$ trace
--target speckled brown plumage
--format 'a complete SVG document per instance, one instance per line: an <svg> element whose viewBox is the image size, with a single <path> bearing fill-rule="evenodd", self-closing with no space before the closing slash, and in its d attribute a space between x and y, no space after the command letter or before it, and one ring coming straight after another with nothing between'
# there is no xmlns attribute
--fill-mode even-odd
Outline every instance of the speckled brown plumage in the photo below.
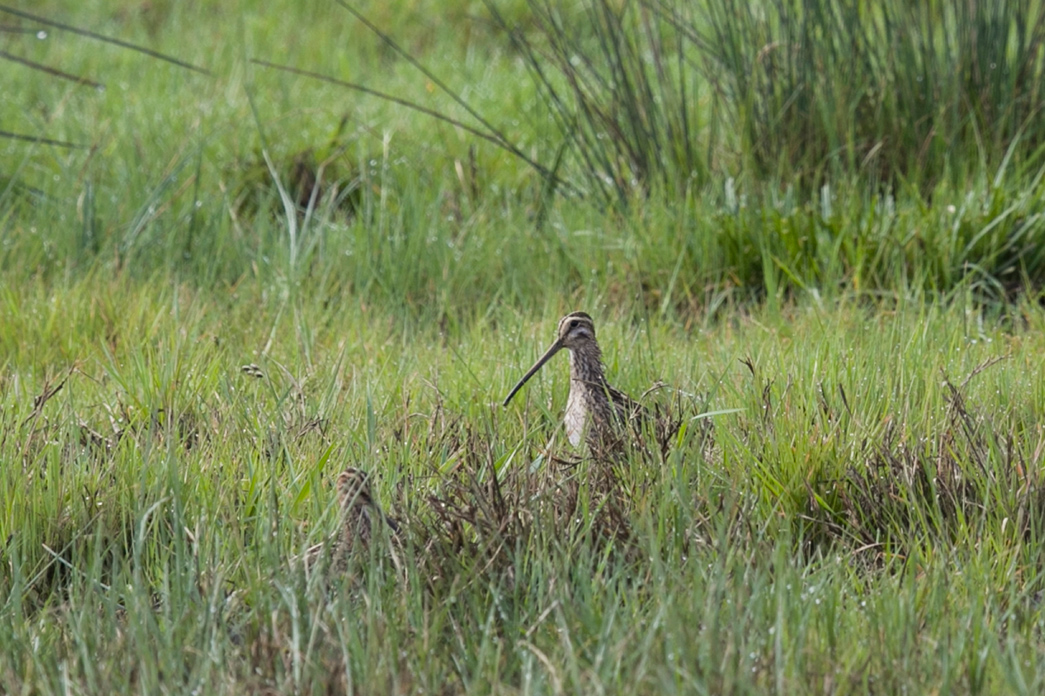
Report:
<svg viewBox="0 0 1045 696"><path fill-rule="evenodd" d="M336 483L339 506L342 522L340 532L332 543L315 545L306 552L306 565L311 568L328 547L331 558L331 567L338 572L343 572L349 567L349 558L368 558L370 544L381 525L386 525L394 542L399 531L398 523L384 514L373 498L368 473L350 466L339 474ZM399 569L399 559L393 547L391 553L393 564Z"/></svg>
<svg viewBox="0 0 1045 696"><path fill-rule="evenodd" d="M342 555L350 552L357 547L368 548L373 534L374 517L381 518L382 514L373 501L368 474L356 468L348 468L339 474L336 484L339 503L344 519L341 533L338 540L338 549Z"/></svg>

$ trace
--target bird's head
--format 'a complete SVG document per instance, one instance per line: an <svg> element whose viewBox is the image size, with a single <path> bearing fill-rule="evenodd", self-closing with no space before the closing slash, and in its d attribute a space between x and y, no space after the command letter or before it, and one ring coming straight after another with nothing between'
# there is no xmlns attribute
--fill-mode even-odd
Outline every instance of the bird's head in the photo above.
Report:
<svg viewBox="0 0 1045 696"><path fill-rule="evenodd" d="M563 348L573 351L583 351L597 346L595 339L595 330L592 318L586 312L574 312L565 316L559 321L556 339L553 343L518 382L503 402L506 407L514 396L531 377L552 357ZM596 347L596 359L598 355Z"/></svg>

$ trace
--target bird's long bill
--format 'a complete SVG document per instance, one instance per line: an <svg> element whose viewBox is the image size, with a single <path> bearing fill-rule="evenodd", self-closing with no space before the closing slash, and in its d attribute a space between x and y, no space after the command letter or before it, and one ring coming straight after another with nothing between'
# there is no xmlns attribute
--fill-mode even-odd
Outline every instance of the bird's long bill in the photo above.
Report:
<svg viewBox="0 0 1045 696"><path fill-rule="evenodd" d="M563 347L562 343L557 339L549 348L534 364L513 388L503 402L503 406L507 406L514 396L524 385L541 367Z"/></svg>

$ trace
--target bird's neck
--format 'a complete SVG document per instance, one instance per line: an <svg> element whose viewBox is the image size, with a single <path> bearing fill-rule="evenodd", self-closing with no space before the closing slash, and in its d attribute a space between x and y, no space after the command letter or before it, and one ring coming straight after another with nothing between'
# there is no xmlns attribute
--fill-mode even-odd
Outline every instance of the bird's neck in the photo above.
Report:
<svg viewBox="0 0 1045 696"><path fill-rule="evenodd" d="M579 382L590 385L605 385L604 368L600 350L597 343L580 349L570 350L570 362L571 382Z"/></svg>
<svg viewBox="0 0 1045 696"><path fill-rule="evenodd" d="M371 505L369 498L362 494L358 494L352 498L343 502L342 506L348 516L357 516Z"/></svg>

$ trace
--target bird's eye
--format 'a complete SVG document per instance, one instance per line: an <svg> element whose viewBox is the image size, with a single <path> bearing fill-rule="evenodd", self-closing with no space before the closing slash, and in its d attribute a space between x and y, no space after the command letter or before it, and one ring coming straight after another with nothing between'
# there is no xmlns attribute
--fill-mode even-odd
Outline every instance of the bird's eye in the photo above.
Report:
<svg viewBox="0 0 1045 696"><path fill-rule="evenodd" d="M576 327L578 323L577 320L571 320L568 326L569 329L572 329Z"/></svg>

